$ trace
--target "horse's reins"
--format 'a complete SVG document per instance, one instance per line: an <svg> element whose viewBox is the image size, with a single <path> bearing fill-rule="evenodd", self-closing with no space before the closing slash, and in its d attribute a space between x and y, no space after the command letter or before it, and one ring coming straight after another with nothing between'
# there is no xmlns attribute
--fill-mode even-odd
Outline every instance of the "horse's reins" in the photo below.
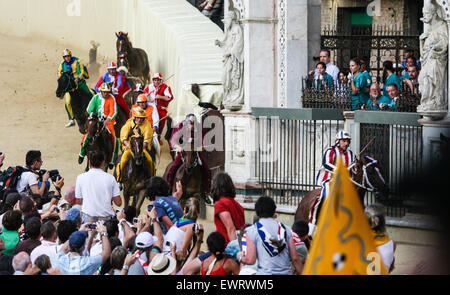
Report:
<svg viewBox="0 0 450 295"><path fill-rule="evenodd" d="M378 163L378 161L369 157L370 161L369 163L363 165L362 167L363 171L363 175L362 182L361 184L355 181L351 178L352 183L361 188L371 192L375 191L375 188L370 181L367 172L367 168ZM374 167L375 170L378 174L383 183L386 183L379 170L378 167ZM353 168L356 164L356 162L353 162L348 168L349 170ZM368 187L365 185L367 183Z"/></svg>

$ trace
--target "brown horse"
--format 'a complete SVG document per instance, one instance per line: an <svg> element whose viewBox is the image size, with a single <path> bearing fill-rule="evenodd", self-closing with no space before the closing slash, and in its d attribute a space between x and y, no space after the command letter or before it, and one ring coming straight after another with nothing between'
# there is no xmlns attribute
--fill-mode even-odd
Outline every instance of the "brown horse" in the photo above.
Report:
<svg viewBox="0 0 450 295"><path fill-rule="evenodd" d="M138 91L140 92L135 91L137 85L140 84L143 90L145 86L143 81L138 77L132 76L129 72L129 67L127 59L126 59L124 54L123 53L118 56L117 64L118 68L118 69L123 75L126 81L130 86L131 87L131 91L127 92L125 96L124 94L124 99L130 108L136 103L137 97L140 94L145 92Z"/></svg>
<svg viewBox="0 0 450 295"><path fill-rule="evenodd" d="M172 188L172 192L176 192L176 182L181 181L182 186L183 190L183 194L179 201L182 208L183 208L186 200L191 197L195 197L201 200L202 206L204 205L204 201L206 197L202 195L202 183L203 179L202 175L202 167L200 166L198 157L193 149L193 143L190 150L182 152L183 158L183 163L178 169L174 177L174 182ZM172 161L166 168L163 178L167 181L167 176L168 172L174 163Z"/></svg>
<svg viewBox="0 0 450 295"><path fill-rule="evenodd" d="M150 70L148 58L147 53L143 49L137 48L133 48L131 43L128 38L128 33L120 32L116 33L117 39L116 45L117 55L117 59L119 62L120 56L124 55L123 56L129 66L128 70L131 75L136 77L140 77L147 85L150 81Z"/></svg>
<svg viewBox="0 0 450 295"><path fill-rule="evenodd" d="M93 150L101 150L104 154L105 162L109 161L110 157L112 156L113 150L112 140L111 135L108 129L103 126L103 122L99 119L97 115L93 114L86 121L85 127L87 140L86 153L88 156L88 162L87 160L85 171L89 171L89 152ZM107 171L109 165L104 165L104 171Z"/></svg>
<svg viewBox="0 0 450 295"><path fill-rule="evenodd" d="M351 180L355 185L359 198L363 207L364 207L364 199L366 191L372 191L376 192L376 198L380 200L386 200L389 190L389 189L383 178L377 161L370 157L365 156L353 163L351 168L352 174ZM315 202L319 197L321 192L321 188L318 188L307 193L302 199L297 208L295 215L295 220L302 220L306 222L309 222L312 209Z"/></svg>
<svg viewBox="0 0 450 295"><path fill-rule="evenodd" d="M140 131L138 135L134 134L130 136L130 148L132 153L132 157L123 168L122 183L123 181L123 193L125 206L128 206L131 197L133 196L132 206L136 207L137 216L139 216L141 207L144 200L146 188L146 181L155 175L155 169L150 167L149 166L144 155L144 138Z"/></svg>

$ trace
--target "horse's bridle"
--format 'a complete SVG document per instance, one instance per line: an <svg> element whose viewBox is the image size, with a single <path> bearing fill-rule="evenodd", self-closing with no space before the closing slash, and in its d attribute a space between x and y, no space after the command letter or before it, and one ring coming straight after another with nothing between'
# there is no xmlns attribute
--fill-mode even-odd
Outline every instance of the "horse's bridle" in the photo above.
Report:
<svg viewBox="0 0 450 295"><path fill-rule="evenodd" d="M352 175L351 180L355 185L361 188L371 192L375 191L376 189L370 181L367 172L367 168L375 164L374 168L377 173L384 184L386 183L380 172L378 167L375 165L379 162L378 161L369 157L368 156L369 162L365 164L362 166L363 172L363 174L362 183L359 183L353 180L353 175L357 175L357 169L355 169L356 161L351 164L348 168L348 169L352 171Z"/></svg>
<svg viewBox="0 0 450 295"><path fill-rule="evenodd" d="M63 74L67 75L69 81L66 86L64 90L64 93L71 92L77 89L78 89L78 85L79 84L75 83L75 88L74 86L71 90L67 90L72 86L71 78L69 74L69 72L68 74L67 72Z"/></svg>

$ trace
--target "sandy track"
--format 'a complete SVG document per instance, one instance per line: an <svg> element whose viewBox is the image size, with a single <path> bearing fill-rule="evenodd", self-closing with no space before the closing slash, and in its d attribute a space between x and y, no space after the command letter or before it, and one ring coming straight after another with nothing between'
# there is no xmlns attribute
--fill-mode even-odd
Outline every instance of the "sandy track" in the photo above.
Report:
<svg viewBox="0 0 450 295"><path fill-rule="evenodd" d="M84 172L85 162L80 166L77 161L81 139L81 135L76 127L66 128L64 126L68 120L64 107L64 101L56 97L55 93L57 85L56 79L58 65L62 61L61 52L66 46L53 41L38 39L13 37L0 35L0 85L1 89L0 120L0 150L6 154L3 169L15 165L24 165L26 152L32 149L36 149L42 151L43 169L58 169L65 180L64 192L67 187L75 184L77 175ZM164 141L162 160L156 175L162 175L166 166L170 160L167 143ZM73 54L81 59L85 64L88 60L88 52L71 47ZM89 86L93 86L99 77L91 77L87 81ZM100 72L106 71L104 65Z"/></svg>

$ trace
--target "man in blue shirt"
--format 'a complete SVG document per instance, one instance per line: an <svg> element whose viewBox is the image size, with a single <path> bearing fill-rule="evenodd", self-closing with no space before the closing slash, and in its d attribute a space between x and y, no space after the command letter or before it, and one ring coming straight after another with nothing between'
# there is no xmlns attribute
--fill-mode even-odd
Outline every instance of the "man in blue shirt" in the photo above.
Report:
<svg viewBox="0 0 450 295"><path fill-rule="evenodd" d="M179 199L182 195L182 186L180 182L177 183L177 191L173 194L174 196L169 195L169 188L167 182L162 178L156 176L151 178L147 184L147 194L150 198L155 200L153 204L155 208L164 236L169 229L177 220L183 216L183 210L179 203Z"/></svg>
<svg viewBox="0 0 450 295"><path fill-rule="evenodd" d="M107 234L107 230L104 221L100 221L95 224L96 229L92 230L89 229L88 224L83 224L79 231L73 232L70 236L68 240L62 247L57 255L57 267L63 275L93 275L100 266L109 258L111 251L109 239ZM87 244L88 231L91 231L91 235L98 233L100 234L102 242L102 252L100 255L90 256L83 256L84 249Z"/></svg>

